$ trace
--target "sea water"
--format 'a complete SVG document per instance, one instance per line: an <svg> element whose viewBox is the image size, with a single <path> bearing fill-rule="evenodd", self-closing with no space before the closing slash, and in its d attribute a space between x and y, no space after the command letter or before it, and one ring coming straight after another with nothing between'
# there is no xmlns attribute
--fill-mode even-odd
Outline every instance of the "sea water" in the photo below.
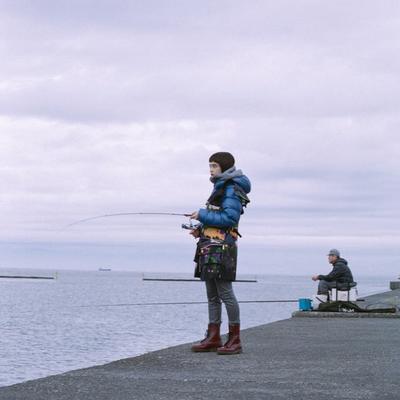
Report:
<svg viewBox="0 0 400 400"><path fill-rule="evenodd" d="M84 367L102 364L119 359L130 357L174 345L195 341L203 337L207 324L207 304L167 305L136 305L146 303L197 302L206 301L204 282L147 281L142 279L142 274L129 272L105 271L59 271L56 280L10 279L0 279L0 387ZM281 300L295 300L302 297L310 297L316 292L316 283L310 280L310 276L257 276L257 283L233 283L238 301ZM297 303L241 303L241 317L242 329L287 318L298 308ZM358 278L360 296L388 290L388 278ZM26 275L49 275L49 271L25 270ZM152 275L152 277L192 278L190 275ZM224 309L222 331L227 331L227 317ZM246 275L240 278L255 278ZM13 275L16 271L7 271Z"/></svg>

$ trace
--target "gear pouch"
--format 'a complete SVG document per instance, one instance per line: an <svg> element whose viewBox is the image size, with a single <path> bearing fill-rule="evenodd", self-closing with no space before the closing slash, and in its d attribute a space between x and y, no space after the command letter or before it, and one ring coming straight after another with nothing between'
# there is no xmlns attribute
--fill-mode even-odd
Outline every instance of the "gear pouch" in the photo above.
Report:
<svg viewBox="0 0 400 400"><path fill-rule="evenodd" d="M220 243L211 241L207 241L199 246L198 261L200 272L200 277L202 280L215 279L222 279L223 266L224 262L224 256L226 249L227 245Z"/></svg>

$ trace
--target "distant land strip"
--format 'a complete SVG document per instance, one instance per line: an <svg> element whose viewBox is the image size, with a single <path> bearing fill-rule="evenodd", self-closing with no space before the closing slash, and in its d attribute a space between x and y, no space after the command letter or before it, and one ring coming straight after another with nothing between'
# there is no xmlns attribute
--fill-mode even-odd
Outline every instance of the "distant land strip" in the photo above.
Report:
<svg viewBox="0 0 400 400"><path fill-rule="evenodd" d="M21 276L19 275L15 276L11 275L0 275L0 278L20 279L55 279L55 277L41 276Z"/></svg>

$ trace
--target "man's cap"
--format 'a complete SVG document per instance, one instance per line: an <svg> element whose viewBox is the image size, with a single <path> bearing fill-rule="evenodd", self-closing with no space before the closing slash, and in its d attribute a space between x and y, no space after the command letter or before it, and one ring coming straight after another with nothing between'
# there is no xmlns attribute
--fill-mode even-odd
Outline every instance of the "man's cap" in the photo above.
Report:
<svg viewBox="0 0 400 400"><path fill-rule="evenodd" d="M328 256L332 256L330 255L340 257L340 251L336 249L331 249L329 252Z"/></svg>

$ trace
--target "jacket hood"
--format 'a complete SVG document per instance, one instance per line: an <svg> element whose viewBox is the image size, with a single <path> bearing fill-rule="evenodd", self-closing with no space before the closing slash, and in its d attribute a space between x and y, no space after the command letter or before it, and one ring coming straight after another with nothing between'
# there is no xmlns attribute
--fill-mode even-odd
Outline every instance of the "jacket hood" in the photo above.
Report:
<svg viewBox="0 0 400 400"><path fill-rule="evenodd" d="M243 174L242 170L236 170L235 166L214 177L211 177L210 180L214 185L215 189L221 187L227 180L231 180L245 191L246 194L250 192L251 188L251 184L247 176Z"/></svg>
<svg viewBox="0 0 400 400"><path fill-rule="evenodd" d="M348 263L346 259L342 258L338 258L338 259L335 263L335 265L339 263L344 263L342 264L348 265Z"/></svg>

